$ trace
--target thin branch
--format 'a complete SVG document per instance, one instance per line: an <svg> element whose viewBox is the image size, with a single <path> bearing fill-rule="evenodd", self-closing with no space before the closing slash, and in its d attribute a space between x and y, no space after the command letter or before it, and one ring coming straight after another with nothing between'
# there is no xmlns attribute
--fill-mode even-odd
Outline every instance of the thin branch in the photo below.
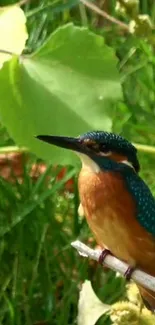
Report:
<svg viewBox="0 0 155 325"><path fill-rule="evenodd" d="M85 0L80 0L81 4L82 3L89 8L95 12L111 22L120 26L120 27L128 32L129 32L129 26L121 21L115 18L99 8L94 4L89 1Z"/></svg>
<svg viewBox="0 0 155 325"><path fill-rule="evenodd" d="M18 146L8 146L4 147L0 147L0 154L6 154L4 153L8 154L6 153L19 152L26 152L29 150L27 148L23 147L19 148Z"/></svg>
<svg viewBox="0 0 155 325"><path fill-rule="evenodd" d="M142 286L155 292L155 277L152 276L138 269L136 269L132 274L131 278L138 284ZM94 260L98 261L101 253L101 250L94 250L77 240L77 241L71 243L71 244L79 253L81 255L85 257L89 257ZM104 265L115 271L120 273L123 275L129 266L128 264L121 261L113 256L109 255L105 258L103 265Z"/></svg>
<svg viewBox="0 0 155 325"><path fill-rule="evenodd" d="M139 151L151 153L155 153L155 147L154 146L150 146L136 143L133 143L133 144Z"/></svg>

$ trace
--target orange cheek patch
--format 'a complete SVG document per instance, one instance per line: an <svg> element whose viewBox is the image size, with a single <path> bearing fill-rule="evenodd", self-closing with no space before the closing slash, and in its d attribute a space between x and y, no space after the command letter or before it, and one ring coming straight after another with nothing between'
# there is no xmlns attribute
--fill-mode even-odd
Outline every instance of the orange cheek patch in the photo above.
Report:
<svg viewBox="0 0 155 325"><path fill-rule="evenodd" d="M120 162L126 160L128 161L128 158L125 156L120 154L114 153L113 153L108 157L111 159L117 162Z"/></svg>

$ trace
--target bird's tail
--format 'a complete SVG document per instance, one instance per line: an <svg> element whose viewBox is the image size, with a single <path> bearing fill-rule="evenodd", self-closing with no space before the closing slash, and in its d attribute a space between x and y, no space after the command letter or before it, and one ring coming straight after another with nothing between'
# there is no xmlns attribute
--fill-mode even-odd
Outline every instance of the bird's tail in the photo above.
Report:
<svg viewBox="0 0 155 325"><path fill-rule="evenodd" d="M143 302L146 307L146 308L155 313L155 292L152 291L139 286L138 285Z"/></svg>

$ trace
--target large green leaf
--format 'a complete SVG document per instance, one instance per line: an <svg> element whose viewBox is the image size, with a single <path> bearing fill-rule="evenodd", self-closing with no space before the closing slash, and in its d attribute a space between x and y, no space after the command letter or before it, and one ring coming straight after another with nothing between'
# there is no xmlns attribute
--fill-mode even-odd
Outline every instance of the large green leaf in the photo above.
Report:
<svg viewBox="0 0 155 325"><path fill-rule="evenodd" d="M88 29L76 27L70 24L60 28L54 33L51 36L41 49L31 56L23 57L19 60L15 58L4 66L0 73L0 112L3 123L6 125L11 135L19 145L25 146L41 157L52 160L53 162L70 163L73 156L68 152L43 143L33 137L38 134L77 135L92 129L96 129L111 130L113 116L116 102L121 98L121 88L117 68L117 60L111 48L105 45L102 37L92 33Z"/></svg>

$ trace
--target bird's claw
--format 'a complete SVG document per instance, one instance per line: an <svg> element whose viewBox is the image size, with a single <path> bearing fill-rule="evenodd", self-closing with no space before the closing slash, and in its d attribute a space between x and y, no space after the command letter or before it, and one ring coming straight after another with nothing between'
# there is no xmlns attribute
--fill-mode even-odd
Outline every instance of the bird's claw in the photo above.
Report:
<svg viewBox="0 0 155 325"><path fill-rule="evenodd" d="M111 255L113 254L109 251L111 250L105 249L101 252L101 253L98 260L99 264L100 264L102 265L107 255ZM127 281L130 281L131 279L132 274L134 270L134 267L129 266L126 271L125 270L124 276Z"/></svg>
<svg viewBox="0 0 155 325"><path fill-rule="evenodd" d="M134 270L134 267L129 266L126 271L125 270L124 276L127 281L130 281L132 274Z"/></svg>
<svg viewBox="0 0 155 325"><path fill-rule="evenodd" d="M113 254L109 251L111 250L105 249L101 252L101 253L99 257L99 261L98 259L99 264L101 264L102 265L107 255L110 255L108 254L112 255Z"/></svg>

